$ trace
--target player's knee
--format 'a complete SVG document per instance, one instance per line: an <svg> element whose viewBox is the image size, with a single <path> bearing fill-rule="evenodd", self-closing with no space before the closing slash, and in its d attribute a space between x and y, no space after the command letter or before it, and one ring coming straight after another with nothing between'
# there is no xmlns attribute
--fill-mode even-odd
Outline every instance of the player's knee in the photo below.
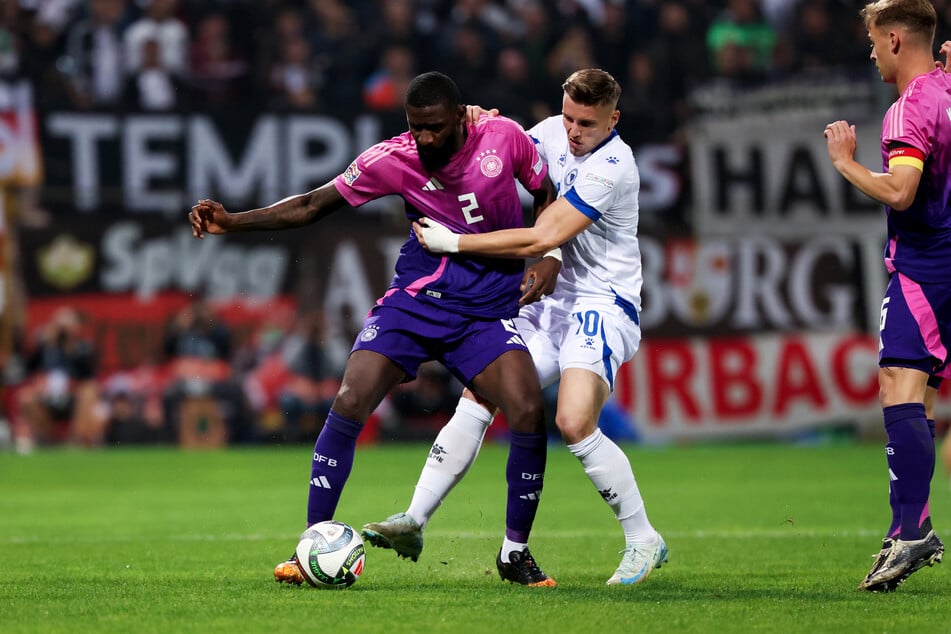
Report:
<svg viewBox="0 0 951 634"><path fill-rule="evenodd" d="M542 400L525 399L518 402L507 407L504 414L512 431L523 433L539 433L545 431L544 405Z"/></svg>
<svg viewBox="0 0 951 634"><path fill-rule="evenodd" d="M596 422L593 426L590 421L571 416L560 414L556 416L556 424L566 444L575 444L582 441L593 433L596 427Z"/></svg>
<svg viewBox="0 0 951 634"><path fill-rule="evenodd" d="M332 404L332 409L341 416L356 421L363 421L367 419L372 412L367 410L365 403L368 401L355 391L344 384L340 388Z"/></svg>

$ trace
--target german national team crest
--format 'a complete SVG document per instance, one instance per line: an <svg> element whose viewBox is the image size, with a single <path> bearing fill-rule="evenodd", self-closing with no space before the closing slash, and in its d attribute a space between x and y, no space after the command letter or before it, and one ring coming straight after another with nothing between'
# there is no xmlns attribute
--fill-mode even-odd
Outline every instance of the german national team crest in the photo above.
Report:
<svg viewBox="0 0 951 634"><path fill-rule="evenodd" d="M497 154L495 148L484 152L479 155L478 160L480 164L480 171L487 177L494 178L501 174L503 169L503 164L502 160Z"/></svg>

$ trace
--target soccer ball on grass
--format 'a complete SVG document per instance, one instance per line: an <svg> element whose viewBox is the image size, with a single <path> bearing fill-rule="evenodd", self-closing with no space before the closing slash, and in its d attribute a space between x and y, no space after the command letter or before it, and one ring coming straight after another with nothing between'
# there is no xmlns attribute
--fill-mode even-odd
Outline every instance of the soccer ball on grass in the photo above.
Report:
<svg viewBox="0 0 951 634"><path fill-rule="evenodd" d="M365 560L365 547L359 533L347 524L336 521L324 521L313 525L304 531L295 550L304 579L312 586L320 588L346 588L355 583L364 570Z"/></svg>

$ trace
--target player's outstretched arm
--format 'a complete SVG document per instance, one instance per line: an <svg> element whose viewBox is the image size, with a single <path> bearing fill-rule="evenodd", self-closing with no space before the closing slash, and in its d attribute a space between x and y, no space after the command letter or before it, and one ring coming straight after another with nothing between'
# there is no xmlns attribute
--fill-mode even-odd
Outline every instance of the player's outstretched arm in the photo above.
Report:
<svg viewBox="0 0 951 634"><path fill-rule="evenodd" d="M315 222L346 205L346 201L333 185L333 181L307 193L289 197L265 207L237 213L228 213L220 202L204 199L195 204L187 216L195 238L203 239L205 234L221 234L240 231L275 230L299 227Z"/></svg>
<svg viewBox="0 0 951 634"><path fill-rule="evenodd" d="M533 227L509 229L477 234L456 234L429 218L422 218L412 224L417 238L424 247L434 253L463 253L493 257L521 258L542 256L585 230L594 222L563 198L559 198L540 215Z"/></svg>

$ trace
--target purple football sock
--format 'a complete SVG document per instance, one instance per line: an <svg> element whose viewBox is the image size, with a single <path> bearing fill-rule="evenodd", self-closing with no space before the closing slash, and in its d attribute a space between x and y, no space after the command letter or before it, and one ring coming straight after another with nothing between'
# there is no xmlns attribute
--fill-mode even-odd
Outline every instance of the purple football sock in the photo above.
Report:
<svg viewBox="0 0 951 634"><path fill-rule="evenodd" d="M905 403L884 408L883 413L888 440L886 451L891 481L891 489L894 493L900 512L901 518L899 535L902 540L919 540L919 528L923 511L926 507L930 491L930 482L935 460L934 442L926 420L924 405L920 403Z"/></svg>
<svg viewBox="0 0 951 634"><path fill-rule="evenodd" d="M514 542L527 543L534 519L536 515L543 486L543 480L547 455L547 435L543 433L524 433L512 432L510 450L506 471L508 494L506 514L506 537Z"/></svg>
<svg viewBox="0 0 951 634"><path fill-rule="evenodd" d="M899 503L895 489L894 483L890 481L889 486L889 502L892 513L891 523L886 536L893 538L897 538L899 534L901 526L901 507Z"/></svg>
<svg viewBox="0 0 951 634"><path fill-rule="evenodd" d="M343 417L331 410L316 441L313 454L307 508L307 525L332 519L342 492L352 468L356 447L356 442L363 425Z"/></svg>

